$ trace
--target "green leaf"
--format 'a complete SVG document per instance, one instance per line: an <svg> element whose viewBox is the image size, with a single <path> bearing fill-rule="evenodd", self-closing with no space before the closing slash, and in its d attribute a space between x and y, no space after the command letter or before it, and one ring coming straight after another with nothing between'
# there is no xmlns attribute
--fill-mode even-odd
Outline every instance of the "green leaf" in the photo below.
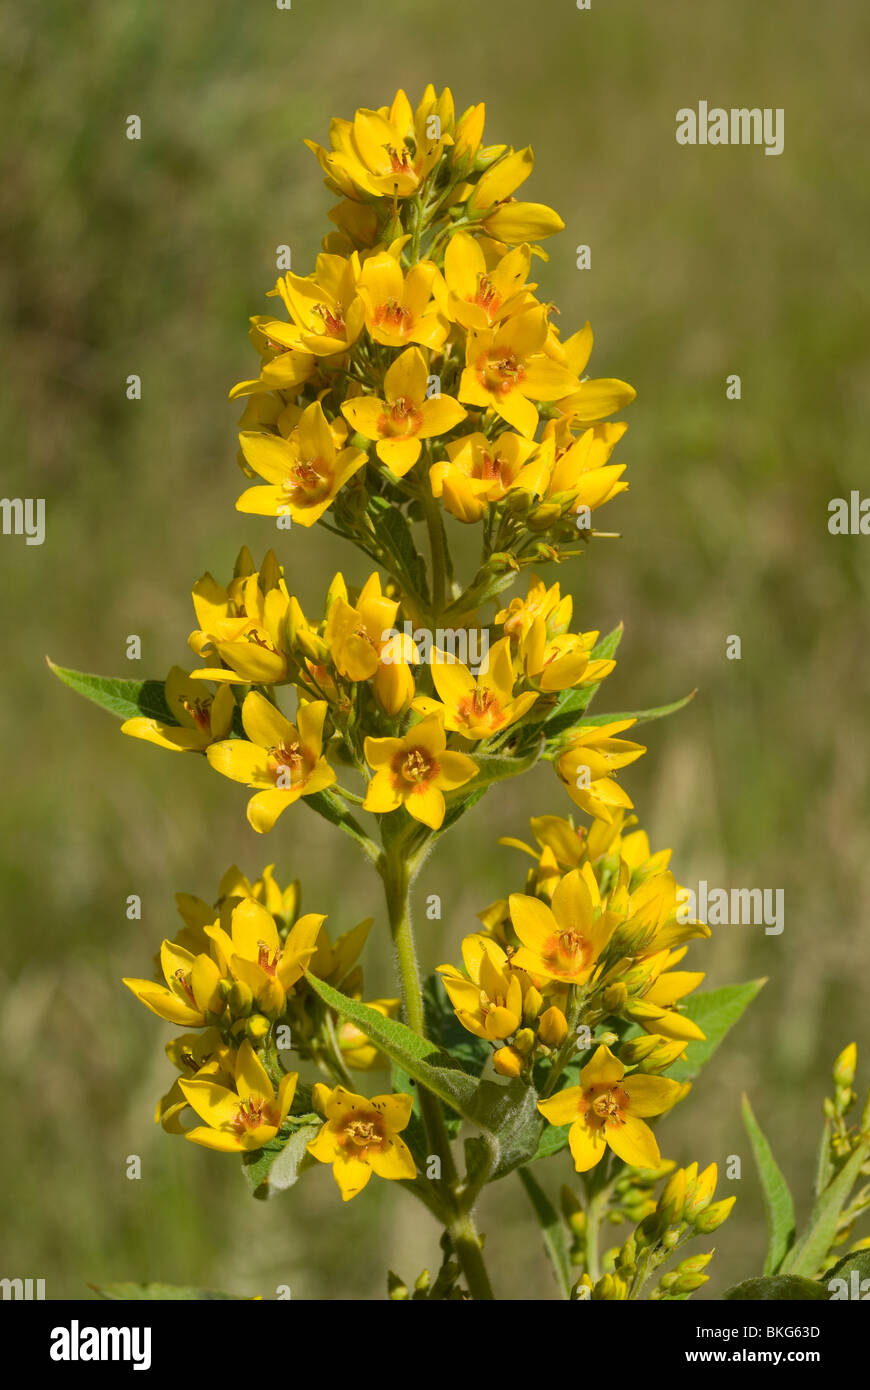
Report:
<svg viewBox="0 0 870 1390"><path fill-rule="evenodd" d="M868 1145L864 1143L858 1145L854 1152L815 1202L806 1229L781 1266L782 1272L812 1277L823 1264L830 1249L837 1230L838 1219L867 1157Z"/></svg>
<svg viewBox="0 0 870 1390"><path fill-rule="evenodd" d="M699 1026L706 1035L704 1040L691 1040L688 1044L685 1057L668 1070L668 1076L680 1082L692 1081L707 1063L732 1027L738 1022L745 1010L766 982L765 978L694 994L688 998L683 1012Z"/></svg>
<svg viewBox="0 0 870 1390"><path fill-rule="evenodd" d="M543 1131L534 1157L535 1161L552 1156L568 1146L571 1125L557 1126L548 1125Z"/></svg>
<svg viewBox="0 0 870 1390"><path fill-rule="evenodd" d="M677 700L661 706L637 710L602 713L575 719L574 723L586 727L599 726L633 719L638 725L651 722L668 716L682 709L694 698L696 691L693 690L687 695ZM542 726L549 733L551 727L548 723Z"/></svg>
<svg viewBox="0 0 870 1390"><path fill-rule="evenodd" d="M774 1277L755 1278L744 1281L726 1291L722 1298L731 1301L826 1301L829 1297L827 1291L823 1285L813 1280L791 1276L779 1276Z"/></svg>
<svg viewBox="0 0 870 1390"><path fill-rule="evenodd" d="M422 1038L400 1021L385 1018L375 1010L342 994L306 971L306 978L314 991L334 1010L355 1024L411 1077L425 1086L459 1114L470 1119L474 1099L480 1083L460 1066L459 1062L448 1053L431 1042Z"/></svg>
<svg viewBox="0 0 870 1390"><path fill-rule="evenodd" d="M319 1132L321 1125L319 1118L294 1129L287 1137L280 1136L260 1150L243 1158L243 1170L252 1190L252 1195L260 1200L266 1200L295 1184L301 1171L313 1165L315 1161L307 1151L307 1144L313 1140Z"/></svg>
<svg viewBox="0 0 870 1390"><path fill-rule="evenodd" d="M765 1275L776 1274L793 1242L795 1230L795 1217L793 1201L786 1181L774 1158L771 1148L753 1113L748 1097L744 1095L742 1099L743 1118L751 1143L762 1186L769 1237L769 1243L763 1271Z"/></svg>
<svg viewBox="0 0 870 1390"><path fill-rule="evenodd" d="M624 626L621 622L599 641L592 651L590 660L609 659L614 656L620 644L624 631Z"/></svg>
<svg viewBox="0 0 870 1390"><path fill-rule="evenodd" d="M521 1167L517 1172L531 1202L540 1226L544 1245L563 1298L569 1299L573 1281L565 1226L550 1200L527 1168Z"/></svg>
<svg viewBox="0 0 870 1390"><path fill-rule="evenodd" d="M560 693L556 706L540 727L551 738L574 726L579 716L587 709L603 682L599 681L591 685L566 690ZM590 660L609 659L614 656L618 648L624 631L622 622L617 627L603 637L590 654Z"/></svg>
<svg viewBox="0 0 870 1390"><path fill-rule="evenodd" d="M304 804L335 826L341 829L359 844L373 861L378 857L379 852L378 848L351 814L340 799L330 791L326 790L303 798Z"/></svg>
<svg viewBox="0 0 870 1390"><path fill-rule="evenodd" d="M848 1297L852 1297L852 1284L857 1282L857 1291L862 1300L866 1299L870 1290L861 1291L861 1284L870 1279L870 1249L862 1249L846 1255L822 1276L821 1281L829 1291L833 1299L835 1293L831 1288L831 1281L837 1278L845 1280L849 1286ZM857 1281L852 1279L857 1274Z"/></svg>
<svg viewBox="0 0 870 1390"><path fill-rule="evenodd" d="M248 1296L228 1293L216 1290L189 1286L179 1286L163 1283L112 1282L100 1285L90 1284L101 1299L117 1301L212 1301L216 1300L251 1301Z"/></svg>
<svg viewBox="0 0 870 1390"><path fill-rule="evenodd" d="M537 1152L545 1122L537 1108L538 1097L534 1087L517 1078L504 1084L487 1079L480 1082L468 1117L487 1135L490 1148L491 1164L488 1181L493 1182L533 1159Z"/></svg>
<svg viewBox="0 0 870 1390"><path fill-rule="evenodd" d="M171 725L178 725L177 720L166 703L164 691L164 681L150 680L139 681L88 674L59 666L46 658L50 670L67 686L111 713L124 720L140 716L154 718Z"/></svg>

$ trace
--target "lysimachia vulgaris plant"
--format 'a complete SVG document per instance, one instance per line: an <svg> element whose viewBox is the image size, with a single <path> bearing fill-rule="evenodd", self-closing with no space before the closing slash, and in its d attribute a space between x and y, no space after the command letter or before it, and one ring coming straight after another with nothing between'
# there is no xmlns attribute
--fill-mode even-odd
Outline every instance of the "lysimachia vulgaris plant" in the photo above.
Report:
<svg viewBox="0 0 870 1390"><path fill-rule="evenodd" d="M716 1197L716 1163L678 1168L660 1155L659 1128L762 982L699 993L703 972L684 968L689 943L710 937L709 927L684 915L667 850L652 851L619 774L644 753L634 728L682 706L590 715L590 705L613 668L621 631L576 630L572 600L541 572L576 559L600 536L599 513L628 486L613 453L627 427L612 418L635 398L625 382L586 375L594 340L588 323L567 334L533 278L548 258L538 243L564 226L552 208L516 196L533 170L532 150L483 144L484 105L455 116L452 95L428 87L415 110L401 90L390 105L331 122L329 148L311 144L336 203L312 274L282 273L249 331L260 367L230 393L242 402L238 511L259 516L278 539L257 560L243 547L231 573L194 583L190 658L161 681L110 681L54 666L62 680L123 717L122 732L165 750L204 756L218 777L247 788L246 817L256 832L279 839L287 821L313 811L365 855L383 882L386 922L326 921L271 864L252 880L233 865L206 898L178 894L181 925L162 942L153 975L124 981L138 1000L179 1032L165 1047L176 1073L155 1113L167 1133L241 1159L255 1196L270 1196L329 1165L341 1200L357 1199L372 1180L397 1182L442 1225L440 1269L409 1288L391 1272L391 1298L492 1298L475 1203L483 1187L517 1172L540 1223L562 1297L683 1299L704 1284L710 1251L683 1257L683 1244L720 1227L735 1197ZM556 771L555 813L531 819L531 844L503 840L530 859L502 899L483 908L450 963L440 963L412 928L409 894L426 855L492 788L546 761ZM307 531L319 524L366 557L353 576L336 573L317 612L302 611L280 541L292 528L295 564L305 565ZM369 999L361 964L368 934L389 928L398 972L396 998ZM830 1118L829 1180L866 1170L866 1139L843 1137L841 1106ZM568 1148L578 1178L555 1205L539 1176L544 1160ZM461 575L450 542L463 531L480 539L477 568ZM829 1268L829 1241L799 1269L810 1276ZM603 1232L623 1222L630 1233L609 1250Z"/></svg>

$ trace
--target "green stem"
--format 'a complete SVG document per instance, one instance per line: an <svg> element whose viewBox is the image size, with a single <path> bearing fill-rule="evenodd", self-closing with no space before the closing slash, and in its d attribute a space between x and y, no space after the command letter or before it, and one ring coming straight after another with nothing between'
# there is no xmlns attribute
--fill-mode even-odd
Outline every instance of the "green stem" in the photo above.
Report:
<svg viewBox="0 0 870 1390"><path fill-rule="evenodd" d="M493 1294L483 1259L481 1242L471 1212L458 1201L459 1179L439 1099L420 1084L418 1091L423 1119L431 1152L442 1160L439 1193L447 1227L473 1299L492 1300ZM421 984L409 907L409 894L412 877L411 867L404 843L400 840L384 851L380 866L383 880L398 973L401 986L407 1023L420 1037L425 1037L425 1019Z"/></svg>
<svg viewBox="0 0 870 1390"><path fill-rule="evenodd" d="M433 629L437 627L445 608L446 592L447 559L441 511L437 501L427 486L423 493L422 500L424 506L432 564L432 598L431 625Z"/></svg>

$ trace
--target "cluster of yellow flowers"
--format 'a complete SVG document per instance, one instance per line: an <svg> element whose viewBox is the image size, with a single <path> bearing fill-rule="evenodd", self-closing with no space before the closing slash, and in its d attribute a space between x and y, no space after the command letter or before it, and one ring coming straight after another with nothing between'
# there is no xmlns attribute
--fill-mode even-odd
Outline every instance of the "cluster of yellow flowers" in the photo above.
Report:
<svg viewBox="0 0 870 1390"><path fill-rule="evenodd" d="M180 893L181 931L161 945L155 978L124 981L152 1013L186 1031L165 1048L180 1076L157 1104L156 1119L170 1132L253 1163L292 1146L296 1163L327 1162L346 1201L375 1175L407 1182L445 1225L445 1269L433 1287L459 1297L459 1266L475 1298L489 1288L470 1214L477 1179L457 1180L444 1101L468 1118L486 1113L484 1063L533 1100L517 1165L532 1158L547 1124L565 1134L578 1173L591 1173L610 1151L626 1167L648 1231L657 1208L647 1181L669 1173L647 1120L669 1110L689 1087L663 1075L703 1033L680 1005L704 976L679 969L689 939L710 934L702 923L680 921L668 853L653 854L617 774L646 750L621 736L637 722L634 715L586 718L588 703L612 670L620 632L572 631L573 600L535 570L574 555L595 535L592 514L628 486L610 455L627 427L607 419L635 397L624 381L584 377L594 341L588 324L563 340L551 305L536 298L531 262L548 259L536 242L563 227L554 210L513 196L533 170L532 150L483 145L483 105L456 117L450 92L427 88L415 111L402 91L389 106L332 122L329 149L312 145L337 204L313 274L282 273L270 293L277 311L251 320L261 369L230 392L244 401L238 462L248 481L236 508L274 519L277 531L318 524L353 543L374 567L360 588L335 574L319 614L307 617L271 548L258 566L244 547L226 586L207 573L194 586L193 668L172 667L159 702L124 720L122 732L172 751L201 753L218 773L249 788L248 822L262 834L299 801L357 840L383 877L408 1027L398 1022L399 999L365 1000L359 958L372 922L361 922L332 942L320 913L301 913L299 883L280 888L270 865L255 882L230 868L213 903ZM522 891L489 906L462 945L463 969L444 964L434 978L478 1052L471 1072L436 1069L443 1052L430 1053L407 904L410 884L431 842L491 786L544 758L591 826L552 815L531 820L537 848L508 840L535 860ZM601 1278L586 1268L578 1296L629 1297L643 1226ZM413 1071L419 1088L366 1097L354 1091L350 1073L389 1064ZM453 522L481 527L480 563L467 585L456 578L448 537ZM284 1066L291 1051L329 1077L312 1085ZM434 1154L447 1168L430 1186L421 1176L421 1160ZM529 571L525 596L498 598L524 569ZM412 527L425 524L431 563L423 561ZM678 1293L689 1289L698 1271L684 1269Z"/></svg>

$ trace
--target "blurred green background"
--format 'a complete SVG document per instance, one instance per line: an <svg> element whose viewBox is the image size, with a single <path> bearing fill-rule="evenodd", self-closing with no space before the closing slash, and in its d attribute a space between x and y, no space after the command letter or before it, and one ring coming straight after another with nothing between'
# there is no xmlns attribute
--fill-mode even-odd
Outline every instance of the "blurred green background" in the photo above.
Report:
<svg viewBox="0 0 870 1390"><path fill-rule="evenodd" d="M0 541L4 614L2 877L5 919L0 1018L7 1101L1 1182L2 1275L46 1277L48 1297L89 1297L88 1280L159 1279L271 1296L285 1283L296 1298L381 1298L388 1264L410 1279L436 1259L436 1230L414 1203L385 1182L343 1207L326 1168L271 1204L253 1203L235 1162L184 1144L151 1125L153 1105L172 1075L161 1048L171 1033L127 995L119 976L145 974L157 942L175 930L174 891L214 897L221 872L235 860L252 876L273 859L283 880L302 874L307 909L327 912L334 932L374 912L382 929L367 958L369 994L392 989L378 883L344 840L303 809L287 815L267 841L247 828L242 790L213 777L205 763L120 739L116 723L51 680L42 658L108 674L159 675L187 656L191 583L206 569L225 579L242 541L259 557L276 536L268 520L239 516L231 383L251 373L247 315L265 311L278 243L292 244L295 270L311 268L332 201L302 137L325 140L330 116L448 83L460 108L484 98L488 140L534 145L538 163L527 196L556 205L568 223L539 276L541 297L558 301L566 333L589 317L597 334L591 372L627 378L639 392L618 458L628 461L631 490L605 513L622 535L552 577L575 591L583 627L627 624L619 668L607 684L610 708L650 705L700 687L688 711L648 730L649 753L626 779L655 847L672 845L681 882L785 889L785 933L724 926L690 958L713 985L765 974L770 984L694 1093L660 1129L664 1153L682 1162L744 1157L737 1212L719 1234L709 1296L760 1267L766 1238L738 1098L747 1089L805 1209L831 1058L855 1038L869 1082L868 539L828 535L827 501L865 483L868 432L868 9L862 4L612 0L578 12L572 0L415 3L334 0L170 5L47 1L5 7L0 28L4 495L46 497L48 537L41 549L9 536ZM525 864L495 838L526 832L528 815L569 810L552 773L543 769L482 803L427 867L418 893L440 892L445 915L421 933L425 966L451 958L483 905L520 884ZM492 1188L480 1216L501 1295L537 1299L554 1293L516 1178ZM698 103L785 108L785 153L776 159L757 148L680 148L674 139L676 109ZM287 535L282 558L305 607L315 611L334 568L361 579L364 563L320 530ZM566 1154L550 1166L551 1191L571 1172ZM127 894L143 897L142 922L125 920ZM127 374L142 376L142 402L125 400ZM129 633L142 636L142 663L124 658ZM742 401L725 400L727 374L742 376ZM143 1156L142 1181L125 1178L127 1154ZM124 138L128 114L142 117L141 142ZM592 246L592 269L575 269L577 244ZM742 637L742 660L725 660L728 635Z"/></svg>

